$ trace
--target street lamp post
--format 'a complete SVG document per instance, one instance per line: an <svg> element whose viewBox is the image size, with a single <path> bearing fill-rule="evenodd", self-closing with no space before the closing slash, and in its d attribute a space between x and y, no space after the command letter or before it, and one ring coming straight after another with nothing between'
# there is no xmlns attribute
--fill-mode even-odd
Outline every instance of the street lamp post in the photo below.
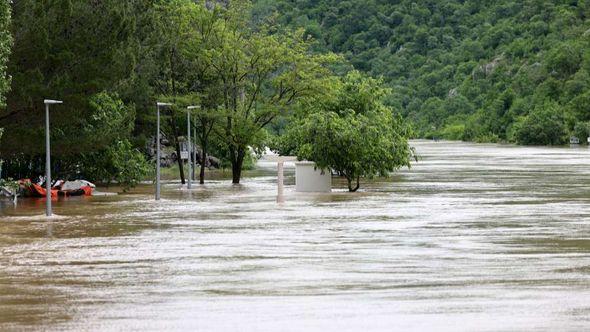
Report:
<svg viewBox="0 0 590 332"><path fill-rule="evenodd" d="M161 153L160 140L161 142L160 135L160 108L165 107L171 106L173 104L157 102L157 121L156 150L156 189L155 200L161 200L161 184L160 165Z"/></svg>
<svg viewBox="0 0 590 332"><path fill-rule="evenodd" d="M191 140L191 115L190 117L191 110L201 108L198 106L188 106L187 109L187 121L188 145L187 149L188 155L188 177L187 187L189 190L192 189L192 158L191 151L192 147Z"/></svg>
<svg viewBox="0 0 590 332"><path fill-rule="evenodd" d="M197 149L193 149L193 156L192 173L192 177L193 181L196 181L196 177L195 173L197 166ZM197 132L196 128L197 127L193 128L193 136L196 142L197 139ZM197 122L197 118L195 115L194 121L195 125Z"/></svg>
<svg viewBox="0 0 590 332"><path fill-rule="evenodd" d="M51 218L52 214L51 187L51 160L50 153L51 155L50 144L50 132L49 109L49 105L62 104L62 101L45 99L44 101L45 107L46 137L46 180L45 178L46 186L46 216Z"/></svg>

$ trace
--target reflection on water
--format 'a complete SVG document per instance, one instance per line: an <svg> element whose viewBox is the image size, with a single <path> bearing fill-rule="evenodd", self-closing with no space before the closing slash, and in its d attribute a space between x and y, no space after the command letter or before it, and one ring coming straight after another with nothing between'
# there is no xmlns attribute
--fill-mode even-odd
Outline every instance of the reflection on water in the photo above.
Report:
<svg viewBox="0 0 590 332"><path fill-rule="evenodd" d="M49 222L39 220L44 208L44 201L21 200L15 208L11 202L0 202L0 330L168 330L345 331L406 329L415 330L587 330L590 326L590 151L584 148L534 148L456 143L414 142L422 162L388 180L368 183L362 193L350 194L341 189L331 194L306 195L293 193L293 168L286 168L287 202L277 206L274 165L265 163L239 186L232 186L226 181L214 181L191 192L178 190L176 183L166 185L162 202L153 202L151 186L142 187L129 194L116 197L73 198L56 202L54 210L62 218Z"/></svg>

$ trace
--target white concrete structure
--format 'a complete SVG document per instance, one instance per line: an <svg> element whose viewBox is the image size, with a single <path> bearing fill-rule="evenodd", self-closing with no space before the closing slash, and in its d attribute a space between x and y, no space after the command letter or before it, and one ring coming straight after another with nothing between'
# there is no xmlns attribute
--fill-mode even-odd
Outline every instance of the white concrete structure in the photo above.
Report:
<svg viewBox="0 0 590 332"><path fill-rule="evenodd" d="M296 192L331 192L332 180L330 170L323 171L315 168L315 163L307 161L295 162L296 170Z"/></svg>

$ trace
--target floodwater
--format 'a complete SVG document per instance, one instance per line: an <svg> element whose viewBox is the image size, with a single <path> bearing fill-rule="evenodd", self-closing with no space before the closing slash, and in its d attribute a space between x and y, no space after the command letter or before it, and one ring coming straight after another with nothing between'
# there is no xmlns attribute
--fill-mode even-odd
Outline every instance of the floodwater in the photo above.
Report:
<svg viewBox="0 0 590 332"><path fill-rule="evenodd" d="M286 204L276 204L276 171L272 163L264 162L237 187L226 181L214 181L189 193L173 183L166 184L162 202L153 202L152 188L147 186L117 197L74 198L56 203L55 212L61 217L50 222L43 221L43 201L20 201L15 208L10 201L0 203L0 330L25 330L108 331L112 330L271 331L387 331L396 330L485 331L581 331L590 329L590 150L586 148L540 148L419 141L413 143L423 159L410 170L402 171L389 180L376 180L365 184L363 193L349 194L340 189L331 194L294 194L293 168L287 168Z"/></svg>

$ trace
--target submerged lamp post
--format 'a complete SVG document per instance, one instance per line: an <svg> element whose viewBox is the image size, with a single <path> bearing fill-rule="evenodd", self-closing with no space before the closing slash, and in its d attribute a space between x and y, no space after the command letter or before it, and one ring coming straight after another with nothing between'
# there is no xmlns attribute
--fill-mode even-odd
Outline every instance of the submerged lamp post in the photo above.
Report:
<svg viewBox="0 0 590 332"><path fill-rule="evenodd" d="M51 187L51 177L50 140L50 133L49 110L49 105L62 104L62 101L54 100L44 100L45 107L46 137L46 180L45 178L46 186L46 216L51 218L52 214Z"/></svg>
<svg viewBox="0 0 590 332"><path fill-rule="evenodd" d="M172 104L168 103L157 102L157 121L156 150L156 190L155 199L160 201L161 195L161 189L160 168L161 151L160 142L160 108L172 106Z"/></svg>
<svg viewBox="0 0 590 332"><path fill-rule="evenodd" d="M188 142L187 146L188 162L188 176L187 189L192 189L192 158L191 151L192 147L191 140L191 118L190 114L192 110L200 108L199 106L188 106L187 109L187 123Z"/></svg>
<svg viewBox="0 0 590 332"><path fill-rule="evenodd" d="M192 168L192 173L191 175L193 180L196 181L196 178L195 171L197 167L196 165L197 161L197 153L196 149L193 149L192 154L193 152L193 158L192 163L193 161ZM197 141L197 133L196 128L193 128L193 136ZM197 121L197 117L195 117L194 122L196 125Z"/></svg>

